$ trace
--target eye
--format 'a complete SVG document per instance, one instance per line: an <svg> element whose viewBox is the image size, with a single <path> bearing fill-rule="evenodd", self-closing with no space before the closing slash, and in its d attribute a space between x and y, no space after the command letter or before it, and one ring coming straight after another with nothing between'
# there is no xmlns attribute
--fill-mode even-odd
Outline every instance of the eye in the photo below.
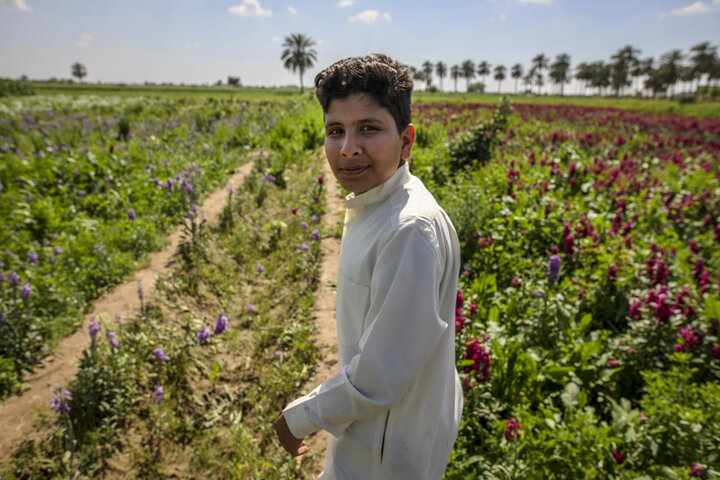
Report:
<svg viewBox="0 0 720 480"><path fill-rule="evenodd" d="M379 130L378 128L372 125L364 125L361 127L361 131L374 131Z"/></svg>
<svg viewBox="0 0 720 480"><path fill-rule="evenodd" d="M332 127L326 131L326 135L329 136L336 136L342 134L342 129L338 127Z"/></svg>

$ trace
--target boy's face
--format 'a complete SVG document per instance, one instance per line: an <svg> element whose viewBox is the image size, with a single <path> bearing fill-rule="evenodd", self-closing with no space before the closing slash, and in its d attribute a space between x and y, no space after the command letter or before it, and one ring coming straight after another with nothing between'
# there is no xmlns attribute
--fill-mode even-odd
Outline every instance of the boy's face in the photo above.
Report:
<svg viewBox="0 0 720 480"><path fill-rule="evenodd" d="M379 105L370 97L361 93L356 93L344 98L331 100L325 116L325 148L327 159L335 177L345 189L356 194L360 194L380 185L389 179L398 168L402 160L409 159L415 135L414 128L410 123L402 132L398 133L395 121L389 111Z"/></svg>

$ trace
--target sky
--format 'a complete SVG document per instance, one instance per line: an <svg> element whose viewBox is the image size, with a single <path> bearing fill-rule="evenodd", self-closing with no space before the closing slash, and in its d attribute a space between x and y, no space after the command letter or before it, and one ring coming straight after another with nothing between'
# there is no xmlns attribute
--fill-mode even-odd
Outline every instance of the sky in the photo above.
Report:
<svg viewBox="0 0 720 480"><path fill-rule="evenodd" d="M393 1L361 0L0 0L0 77L19 78L24 74L32 79L71 78L71 65L79 61L87 67L87 82L212 84L236 75L244 86L274 86L299 85L299 74L284 68L281 59L284 37L300 32L313 40L318 61L303 75L304 86L312 85L316 73L341 58L380 52L419 69L425 61L445 63L449 67L468 59L508 67L518 63L529 69L532 58L541 53L553 60L561 52L570 55L572 68L581 62L608 61L613 54L628 44L640 50L640 58L655 57L677 48L686 54L701 41L720 46L720 0L397 0ZM506 79L499 89L512 92L515 82ZM453 90L452 80L444 78L443 90ZM497 82L488 78L488 90L497 91ZM465 81L460 79L457 89L464 90Z"/></svg>

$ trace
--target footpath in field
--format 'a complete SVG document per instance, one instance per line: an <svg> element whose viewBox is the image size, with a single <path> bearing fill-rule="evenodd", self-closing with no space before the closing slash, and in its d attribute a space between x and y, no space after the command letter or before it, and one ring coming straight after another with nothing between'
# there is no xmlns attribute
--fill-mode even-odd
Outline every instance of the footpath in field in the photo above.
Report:
<svg viewBox="0 0 720 480"><path fill-rule="evenodd" d="M317 328L315 332L315 341L319 348L321 361L314 375L303 387L298 395L308 393L323 381L337 373L337 338L335 313L336 299L335 285L337 277L340 248L340 240L337 236L330 234L324 236L321 241L322 257L320 269L319 287L315 297L314 316ZM344 204L337 184L325 160L323 161L325 182L327 190L327 204L326 213L323 217L323 232L335 232L337 224L343 222ZM322 430L307 438L306 442L311 452L324 452L327 442L328 433ZM318 461L308 466L304 456L298 457L298 468L312 473L319 474L324 464L324 454L315 457Z"/></svg>
<svg viewBox="0 0 720 480"><path fill-rule="evenodd" d="M163 250L149 255L149 266L136 272L131 280L116 287L102 296L95 302L92 311L83 319L83 327L59 343L52 356L45 360L43 365L25 380L27 387L22 394L8 399L0 407L0 460L4 460L12 451L14 446L33 435L33 424L37 417L36 410L48 407L52 394L52 389L68 383L77 371L77 365L83 351L89 344L89 337L85 328L92 318L104 313L111 319L116 319L121 315L128 317L141 308L137 292L139 280L143 284L146 296L151 299L155 289L155 279L159 274L167 272L180 243L182 226L168 236L170 244ZM254 166L252 160L238 168L224 187L215 191L206 198L201 209L206 215L209 222L217 218L226 202L228 187L237 188Z"/></svg>

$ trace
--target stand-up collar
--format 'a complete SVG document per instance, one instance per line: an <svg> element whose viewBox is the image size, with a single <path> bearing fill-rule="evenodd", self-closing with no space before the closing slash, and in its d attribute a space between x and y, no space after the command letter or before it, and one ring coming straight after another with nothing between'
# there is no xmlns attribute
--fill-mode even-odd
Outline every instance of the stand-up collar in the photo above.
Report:
<svg viewBox="0 0 720 480"><path fill-rule="evenodd" d="M389 179L380 185L372 189L357 195L350 193L346 198L346 207L350 209L367 206L381 201L388 197L394 191L406 183L410 178L409 164L405 161L393 174Z"/></svg>

